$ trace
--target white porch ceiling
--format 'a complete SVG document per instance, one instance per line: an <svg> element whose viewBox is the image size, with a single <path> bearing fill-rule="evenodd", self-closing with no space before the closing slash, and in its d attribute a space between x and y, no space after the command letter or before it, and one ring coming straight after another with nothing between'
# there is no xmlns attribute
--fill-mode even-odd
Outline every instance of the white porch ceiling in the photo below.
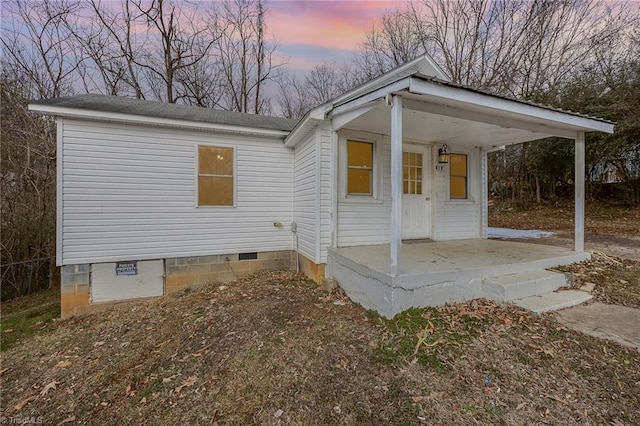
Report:
<svg viewBox="0 0 640 426"><path fill-rule="evenodd" d="M403 113L403 138L424 142L446 143L460 145L488 147L505 145L541 139L555 135L542 131L543 125L539 132L514 128L454 117L423 111L405 106ZM390 135L391 125L391 108L386 106L383 101L379 101L374 108L351 121L343 127L345 128L379 134ZM420 102L414 102L412 106L417 106ZM438 107L431 105L430 110ZM442 106L443 111L447 108Z"/></svg>

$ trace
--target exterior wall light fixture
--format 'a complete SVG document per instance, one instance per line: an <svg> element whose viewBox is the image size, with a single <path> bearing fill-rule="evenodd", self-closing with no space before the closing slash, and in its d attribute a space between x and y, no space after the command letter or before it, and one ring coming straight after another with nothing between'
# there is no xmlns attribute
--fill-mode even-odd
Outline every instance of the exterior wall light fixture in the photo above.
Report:
<svg viewBox="0 0 640 426"><path fill-rule="evenodd" d="M450 157L450 153L447 145L445 143L438 151L438 162L444 164L449 162Z"/></svg>

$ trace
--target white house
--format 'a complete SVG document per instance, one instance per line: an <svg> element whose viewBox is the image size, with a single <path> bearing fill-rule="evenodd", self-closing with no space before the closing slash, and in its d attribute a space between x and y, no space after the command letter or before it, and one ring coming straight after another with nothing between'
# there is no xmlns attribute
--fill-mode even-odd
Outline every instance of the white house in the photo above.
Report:
<svg viewBox="0 0 640 426"><path fill-rule="evenodd" d="M185 286L217 279L230 280L247 272L265 268L299 268L317 281L333 277L354 300L389 317L406 308L483 297L504 300L557 288L561 284L543 268L584 259L584 136L586 131L614 132L611 122L490 94L453 84L429 57L425 55L313 109L299 123L286 119L96 95L86 95L32 102L29 109L57 117L58 135L57 262L62 268L62 316L79 313L118 300L161 295ZM505 145L540 139L551 136L567 138L576 148L575 250L486 240L487 208L486 153Z"/></svg>

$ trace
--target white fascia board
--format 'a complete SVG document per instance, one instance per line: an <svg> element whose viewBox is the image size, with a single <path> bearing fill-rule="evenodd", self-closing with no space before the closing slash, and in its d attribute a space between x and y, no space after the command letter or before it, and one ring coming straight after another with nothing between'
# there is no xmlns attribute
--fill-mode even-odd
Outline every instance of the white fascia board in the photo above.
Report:
<svg viewBox="0 0 640 426"><path fill-rule="evenodd" d="M292 131L288 133L284 140L285 147L289 148L293 148L318 124L325 119L326 115L332 108L331 104L323 104L308 112L296 125Z"/></svg>
<svg viewBox="0 0 640 426"><path fill-rule="evenodd" d="M80 119L120 122L138 124L153 125L165 127L174 127L199 130L209 130L223 133L248 135L266 137L280 139L284 139L289 133L288 131L257 128L242 126L198 122L137 115L99 111L86 109L51 106L34 103L29 105L29 110L55 116Z"/></svg>
<svg viewBox="0 0 640 426"><path fill-rule="evenodd" d="M397 78L406 78L406 71L416 67L416 65L423 61L432 61L424 56L421 56L371 80L368 82L352 90L347 92L334 100L332 101L333 105L339 105L350 100L377 89L386 81L393 81ZM444 72L442 76L445 81L449 79ZM436 66L437 70L441 70L440 68Z"/></svg>
<svg viewBox="0 0 640 426"><path fill-rule="evenodd" d="M475 110L468 110L461 107L439 104L421 100L405 99L405 108L412 110L466 120L494 125L499 127L524 130L539 135L537 138L542 138L551 135L566 138L574 138L575 134L575 130L560 127L556 125L552 126L545 123L527 121L496 114L494 111L483 112ZM527 139L530 140L536 139L536 137Z"/></svg>
<svg viewBox="0 0 640 426"><path fill-rule="evenodd" d="M64 266L64 259L63 234L63 216L64 212L63 205L64 198L63 193L63 173L64 163L63 148L64 120L58 116L56 119L56 201L56 266Z"/></svg>
<svg viewBox="0 0 640 426"><path fill-rule="evenodd" d="M436 63L430 55L426 54L425 54L423 58L433 67L436 72L439 79L447 81L451 81L451 77Z"/></svg>
<svg viewBox="0 0 640 426"><path fill-rule="evenodd" d="M319 106L313 109L303 117L285 140L285 146L290 148L294 147L311 129L315 125L322 121L329 113L334 112L335 107L357 100L371 92L383 89L388 86L389 82L404 80L408 77L407 71L417 67L422 62L426 62L435 69L438 78L449 81L450 77L440 68L430 56L425 54L390 71L377 77L370 81L347 92L330 102Z"/></svg>
<svg viewBox="0 0 640 426"><path fill-rule="evenodd" d="M411 79L409 92L417 94L426 95L471 106L477 106L501 113L514 114L527 118L555 123L558 127L571 129L577 131L598 131L611 134L614 128L613 124L599 120L588 118L505 99L458 88L451 87L414 78Z"/></svg>
<svg viewBox="0 0 640 426"><path fill-rule="evenodd" d="M379 101L372 101L362 105L353 109L337 114L332 115L331 118L332 130L336 131L340 129L352 121L365 114L375 108Z"/></svg>
<svg viewBox="0 0 640 426"><path fill-rule="evenodd" d="M349 101L342 103L343 104L336 103L329 116L335 116L345 112L351 111L361 106L384 98L388 95L408 90L410 87L410 77L406 77L372 91L368 93L364 93L358 97Z"/></svg>
<svg viewBox="0 0 640 426"><path fill-rule="evenodd" d="M482 152L487 153L491 153L496 152L503 151L506 149L506 145L499 145L501 146L482 147L481 148Z"/></svg>

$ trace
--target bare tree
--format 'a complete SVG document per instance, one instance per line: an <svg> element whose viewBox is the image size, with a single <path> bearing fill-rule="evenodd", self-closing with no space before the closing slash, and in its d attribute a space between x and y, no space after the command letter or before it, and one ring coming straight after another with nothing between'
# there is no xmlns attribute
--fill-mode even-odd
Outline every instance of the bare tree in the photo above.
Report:
<svg viewBox="0 0 640 426"><path fill-rule="evenodd" d="M637 9L624 4L606 5L595 0L538 1L534 0L513 1L465 0L451 2L446 0L411 1L405 10L390 13L382 19L382 26L372 30L363 44L360 64L373 76L388 70L423 52L428 52L443 66L455 82L499 93L532 98L555 87L579 64L592 59L593 49L617 37L637 19Z"/></svg>
<svg viewBox="0 0 640 426"><path fill-rule="evenodd" d="M50 91L52 87L33 81L33 75L27 75L21 65L3 62L0 77L0 119L2 123L0 130L0 155L2 162L0 177L0 202L2 209L0 220L0 233L2 237L0 253L1 267L2 297L7 298L27 294L40 288L50 287L56 276L55 257L55 162L56 143L54 121L28 113L26 106L28 99L43 93L43 88Z"/></svg>
<svg viewBox="0 0 640 426"><path fill-rule="evenodd" d="M13 2L4 4L8 27L3 27L0 39L5 54L13 65L17 67L23 77L29 79L35 89L34 95L42 98L57 97L73 91L73 77L82 61L71 36L66 30L67 23L72 21L80 6L79 1L52 1L46 0L38 3L20 0L14 0Z"/></svg>
<svg viewBox="0 0 640 426"><path fill-rule="evenodd" d="M278 103L282 115L288 118L300 119L309 109L330 101L357 85L360 81L354 71L356 69L345 64L341 65L334 63L323 63L315 66L302 80L285 73L278 81L279 88Z"/></svg>
<svg viewBox="0 0 640 426"><path fill-rule="evenodd" d="M281 115L287 118L294 119L301 119L311 108L315 106L308 96L308 91L304 82L294 76L290 76L284 73L278 80L279 92L277 100Z"/></svg>
<svg viewBox="0 0 640 426"><path fill-rule="evenodd" d="M324 63L315 66L305 79L311 101L316 105L319 105L329 101L349 89L343 84L345 80L340 77L341 70L336 63Z"/></svg>
<svg viewBox="0 0 640 426"><path fill-rule="evenodd" d="M175 87L176 74L194 66L207 56L212 46L218 37L217 32L208 26L199 26L196 21L197 9L194 5L185 3L180 7L168 0L153 0L149 6L141 0L136 0L132 2L144 18L148 31L147 35L152 43L157 36L161 51L160 59L152 55L134 58L133 62L147 70L151 79L156 78L162 82L163 89L152 83L151 88L158 98L170 103L174 103L179 99ZM161 94L161 90L165 93Z"/></svg>
<svg viewBox="0 0 640 426"><path fill-rule="evenodd" d="M222 107L232 110L243 112L266 113L270 111L270 101L264 94L264 87L267 82L275 79L282 64L274 63L273 54L277 46L274 42L268 42L265 37L266 28L265 17L266 7L263 0L252 1L248 0L231 0L223 2L220 18L221 37L216 41L216 50L217 60L220 72L224 79L224 95Z"/></svg>
<svg viewBox="0 0 640 426"><path fill-rule="evenodd" d="M364 74L363 79L371 79L399 65L409 61L419 56L425 52L423 41L413 19L412 9L406 10L396 10L384 15L379 23L375 23L370 31L366 34L361 53L356 59L359 68Z"/></svg>
<svg viewBox="0 0 640 426"><path fill-rule="evenodd" d="M141 72L136 63L136 58L144 50L144 46L137 42L133 32L136 20L130 0L123 0L118 3L111 1L91 0L84 4L85 17L74 25L69 25L69 30L75 37L77 45L81 48L86 58L80 69L86 92L90 92L95 90L102 91L111 95L125 95L132 94L139 99L145 99ZM94 81L98 76L101 81Z"/></svg>

